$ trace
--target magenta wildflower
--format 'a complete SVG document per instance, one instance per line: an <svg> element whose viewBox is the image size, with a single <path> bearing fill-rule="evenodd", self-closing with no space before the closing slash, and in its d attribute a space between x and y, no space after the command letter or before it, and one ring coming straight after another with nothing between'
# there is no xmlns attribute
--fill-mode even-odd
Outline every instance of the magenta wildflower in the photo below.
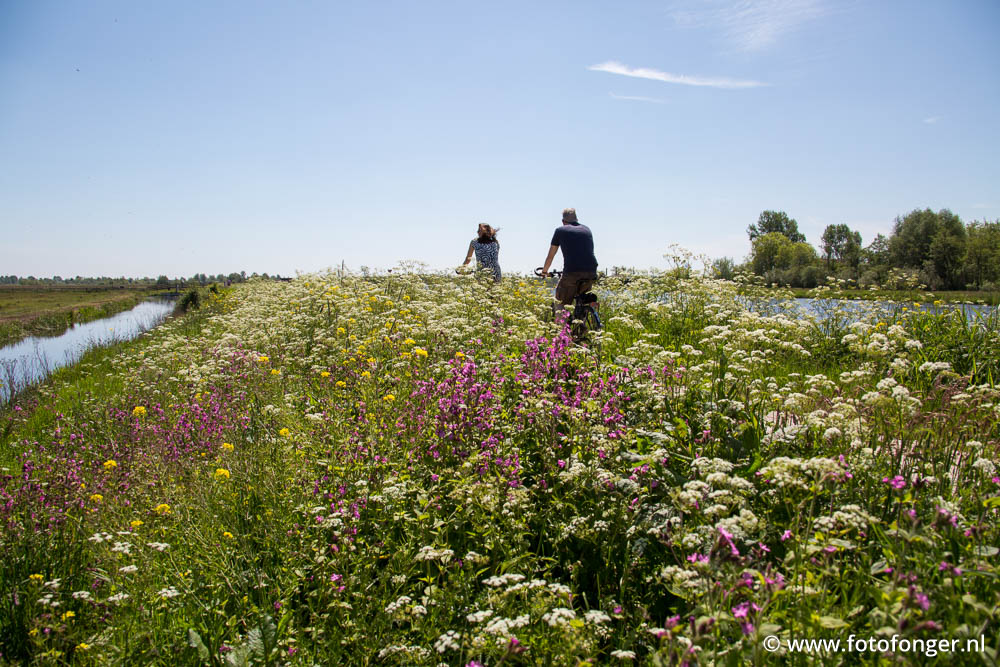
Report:
<svg viewBox="0 0 1000 667"><path fill-rule="evenodd" d="M898 490L904 488L906 485L906 481L901 475L897 475L892 478L886 477L882 478L882 482L887 484L893 488Z"/></svg>
<svg viewBox="0 0 1000 667"><path fill-rule="evenodd" d="M783 533L780 539L783 542L791 538L793 535L791 531L786 529Z"/></svg>

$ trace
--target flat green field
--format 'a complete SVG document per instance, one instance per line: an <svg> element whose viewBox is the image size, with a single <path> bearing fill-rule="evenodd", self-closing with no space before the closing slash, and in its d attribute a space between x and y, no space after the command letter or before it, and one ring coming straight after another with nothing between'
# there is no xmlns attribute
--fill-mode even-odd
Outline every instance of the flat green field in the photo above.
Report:
<svg viewBox="0 0 1000 667"><path fill-rule="evenodd" d="M148 290L144 288L135 288L127 289L100 287L47 287L5 286L0 288L0 322L15 319L29 319L48 314L84 307L100 307L109 303L132 299L138 294L146 294Z"/></svg>

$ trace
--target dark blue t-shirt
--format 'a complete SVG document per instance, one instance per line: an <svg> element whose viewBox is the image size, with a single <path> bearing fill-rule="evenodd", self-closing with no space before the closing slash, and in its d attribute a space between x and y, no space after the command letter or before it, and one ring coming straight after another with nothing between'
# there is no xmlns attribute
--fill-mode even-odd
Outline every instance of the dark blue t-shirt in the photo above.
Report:
<svg viewBox="0 0 1000 667"><path fill-rule="evenodd" d="M563 272L591 272L596 273L598 265L594 252L594 243L591 231L587 226L580 224L565 224L555 229L550 245L561 247L564 261Z"/></svg>

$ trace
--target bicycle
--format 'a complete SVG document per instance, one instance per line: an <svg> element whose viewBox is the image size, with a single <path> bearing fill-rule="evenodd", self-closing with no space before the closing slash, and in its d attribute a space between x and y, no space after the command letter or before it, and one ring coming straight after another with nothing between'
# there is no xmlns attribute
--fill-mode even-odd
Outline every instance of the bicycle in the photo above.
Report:
<svg viewBox="0 0 1000 667"><path fill-rule="evenodd" d="M579 280L577 292L575 297L571 323L571 332L575 341L579 342L587 338L589 332L598 331L602 328L601 320L596 308L598 297L592 292L579 293L579 286L587 279ZM548 274L559 279L563 276L563 271L549 271ZM542 267L535 268L535 276L542 277Z"/></svg>

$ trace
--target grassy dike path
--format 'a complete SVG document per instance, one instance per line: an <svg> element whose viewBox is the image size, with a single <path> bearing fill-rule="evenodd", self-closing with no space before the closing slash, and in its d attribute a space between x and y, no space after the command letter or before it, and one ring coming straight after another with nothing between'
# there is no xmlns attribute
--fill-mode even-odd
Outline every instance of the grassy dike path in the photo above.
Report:
<svg viewBox="0 0 1000 667"><path fill-rule="evenodd" d="M959 315L896 309L818 320L772 300L771 292L717 281L654 275L607 282L602 339L582 348L546 316L550 293L533 280L508 278L497 287L442 274L357 277L312 274L290 283L255 281L210 296L200 310L173 319L129 343L93 351L0 414L0 664L347 664L456 665L613 663L743 665L783 659L792 664L920 663L928 658L987 665L999 657L1000 446L1000 328L996 316L975 326ZM843 646L792 647L800 638L839 641Z"/></svg>
<svg viewBox="0 0 1000 667"><path fill-rule="evenodd" d="M58 288L6 286L0 288L0 347L15 343L28 336L58 336L70 326L108 317L131 308L156 294L148 289L128 290L89 288Z"/></svg>

